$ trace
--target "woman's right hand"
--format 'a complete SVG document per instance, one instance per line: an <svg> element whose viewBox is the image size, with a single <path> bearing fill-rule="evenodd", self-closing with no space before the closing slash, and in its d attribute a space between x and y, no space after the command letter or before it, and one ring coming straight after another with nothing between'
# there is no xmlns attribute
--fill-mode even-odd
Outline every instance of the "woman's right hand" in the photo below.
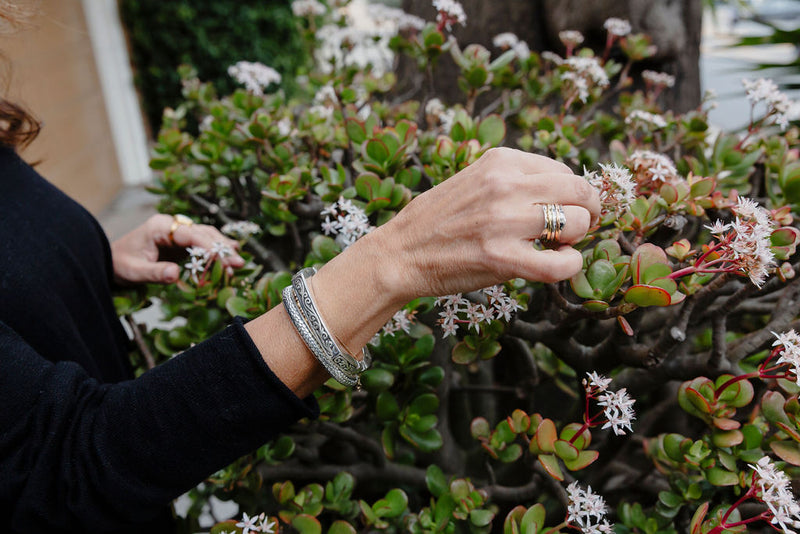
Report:
<svg viewBox="0 0 800 534"><path fill-rule="evenodd" d="M574 175L567 166L549 158L507 148L491 149L472 165L416 198L393 219L368 236L373 243L384 248L386 278L399 293L397 301L404 302L420 296L437 296L477 289L518 277L534 281L553 282L571 277L582 268L582 254L570 246L583 238L590 226L599 217L600 205L598 193L584 178ZM537 250L532 244L544 230L544 215L540 204L562 204L566 217L566 224L561 234L561 245L553 250Z"/></svg>

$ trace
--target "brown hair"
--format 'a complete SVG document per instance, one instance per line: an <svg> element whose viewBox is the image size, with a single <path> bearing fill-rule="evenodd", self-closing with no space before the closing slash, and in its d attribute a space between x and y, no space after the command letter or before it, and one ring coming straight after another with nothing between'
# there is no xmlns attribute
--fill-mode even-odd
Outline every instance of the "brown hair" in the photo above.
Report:
<svg viewBox="0 0 800 534"><path fill-rule="evenodd" d="M0 144L14 148L22 148L26 146L34 140L40 131L41 125L28 111L19 105L2 99L0 99Z"/></svg>
<svg viewBox="0 0 800 534"><path fill-rule="evenodd" d="M16 149L25 147L33 141L41 130L41 123L28 111L20 105L9 101L4 98L0 97L0 145L8 146ZM28 26L32 16L37 10L38 2L34 2L27 5L14 0L0 0L0 34L9 34ZM2 77L7 87L10 76L8 70ZM0 54L0 63L7 62L6 58Z"/></svg>

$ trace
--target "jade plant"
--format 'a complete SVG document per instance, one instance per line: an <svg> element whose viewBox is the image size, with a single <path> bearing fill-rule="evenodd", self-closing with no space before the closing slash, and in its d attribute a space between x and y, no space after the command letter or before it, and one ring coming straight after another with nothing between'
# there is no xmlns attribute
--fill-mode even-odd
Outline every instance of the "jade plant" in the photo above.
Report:
<svg viewBox="0 0 800 534"><path fill-rule="evenodd" d="M415 196L449 178L495 147L510 146L560 159L600 191L603 215L580 244L584 269L566 282L547 284L518 279L473 293L416 299L399 311L369 345L375 359L357 391L330 381L316 392L321 418L301 421L279 438L210 477L192 492L186 526L193 529L211 497L238 503L239 515L216 523L211 532L353 533L358 532L506 532L731 533L773 528L790 532L800 517L789 483L800 467L800 360L797 208L800 204L800 143L790 115L790 102L764 79L745 84L753 118L747 132L713 133L707 119L713 96L683 115L660 107L659 96L675 82L669 74L644 70L642 83L633 83L634 66L654 53L647 35L632 34L626 21L610 20L605 51L583 48L578 32L562 32L563 49L537 53L510 33L497 36L494 49L456 41L449 30L469 17L454 0L434 0L438 20L425 21L384 6L370 6L368 24L352 25L346 1L295 0L293 7L314 67L296 78L301 91L287 99L267 66L248 64L230 70L246 87L222 96L187 67L182 69L184 103L166 111L151 163L161 211L190 214L240 240L246 266L230 272L218 260L226 250L191 251L181 280L173 286L117 296L118 309L135 331L140 368L155 365L215 332L237 316L251 318L281 304L281 291L298 268L324 265L360 237L389 220ZM443 54L455 59L464 100L443 103L425 82L408 94L397 93L394 63L403 55L430 81ZM159 305L169 326L146 328L135 319L138 309Z"/></svg>

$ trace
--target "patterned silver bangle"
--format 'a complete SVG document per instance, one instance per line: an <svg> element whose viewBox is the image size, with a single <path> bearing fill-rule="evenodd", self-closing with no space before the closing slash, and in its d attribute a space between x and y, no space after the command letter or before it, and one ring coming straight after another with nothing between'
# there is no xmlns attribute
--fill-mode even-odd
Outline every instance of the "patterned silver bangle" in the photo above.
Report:
<svg viewBox="0 0 800 534"><path fill-rule="evenodd" d="M316 268L303 268L292 277L292 286L295 290L301 311L319 344L333 362L343 371L349 373L360 374L371 365L371 356L365 346L362 350L363 359L360 361L342 349L336 341L319 313L315 301L308 288L308 279L316 273Z"/></svg>
<svg viewBox="0 0 800 534"><path fill-rule="evenodd" d="M305 319L299 306L295 291L292 286L287 286L282 293L284 306L293 324L304 342L317 359L335 380L348 387L357 387L361 385L357 374L346 372L337 365L333 361L318 343Z"/></svg>

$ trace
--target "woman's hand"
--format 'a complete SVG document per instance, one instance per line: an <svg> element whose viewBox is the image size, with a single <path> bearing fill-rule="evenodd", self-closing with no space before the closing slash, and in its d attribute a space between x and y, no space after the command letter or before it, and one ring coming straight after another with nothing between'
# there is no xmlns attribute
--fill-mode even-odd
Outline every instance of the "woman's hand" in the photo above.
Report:
<svg viewBox="0 0 800 534"><path fill-rule="evenodd" d="M421 296L436 296L477 289L518 277L536 281L553 282L571 277L583 267L581 254L570 246L583 238L590 226L599 216L600 204L597 191L563 164L545 157L507 148L490 149L475 163L412 201L392 220L368 237L381 240L391 264L383 267L396 289L402 292L401 301ZM554 250L537 250L532 244L544 230L544 216L541 204L562 204L566 217L566 224L561 233L560 245Z"/></svg>
<svg viewBox="0 0 800 534"><path fill-rule="evenodd" d="M178 280L180 270L178 264L167 261L159 261L160 250L171 247L183 248L197 246L209 250L218 242L235 251L238 247L238 242L228 238L211 225L177 225L170 236L174 218L168 215L159 214L151 217L142 225L115 241L111 245L114 275L118 283L143 283L148 282L169 284ZM237 267L244 265L244 259L235 253L222 259L226 266Z"/></svg>

